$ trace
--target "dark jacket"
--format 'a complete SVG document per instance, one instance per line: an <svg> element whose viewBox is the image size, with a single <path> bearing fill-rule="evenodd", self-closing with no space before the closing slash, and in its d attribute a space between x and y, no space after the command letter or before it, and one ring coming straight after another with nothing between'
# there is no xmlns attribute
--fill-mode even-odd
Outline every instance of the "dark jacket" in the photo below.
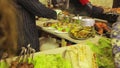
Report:
<svg viewBox="0 0 120 68"><path fill-rule="evenodd" d="M70 4L69 11L74 14L77 15L78 14L82 16L84 16L88 15L87 11L85 7L86 7L86 5L82 5L79 1L80 0L70 0Z"/></svg>
<svg viewBox="0 0 120 68"><path fill-rule="evenodd" d="M120 6L120 0L113 0L113 8L119 8Z"/></svg>
<svg viewBox="0 0 120 68"><path fill-rule="evenodd" d="M29 44L31 44L31 48L32 47L38 51L39 51L39 45L38 32L36 28L35 17L36 16L44 17L47 18L51 18L56 19L57 15L56 17L56 12L48 8L47 8L43 5L37 0L16 0L18 15L18 35L19 39L18 42L18 47L21 48L22 46L26 46L25 47Z"/></svg>
<svg viewBox="0 0 120 68"><path fill-rule="evenodd" d="M72 14L73 12L76 16L78 14L82 16L89 16L93 17L97 15L101 15L99 14L103 13L103 9L99 7L94 6L89 2L85 0L86 1L82 0L81 1L80 3L80 0L70 0L70 9L68 10L72 11ZM83 1L85 2L82 2ZM87 3L87 4L86 5L86 3ZM89 5L88 6L88 4L89 4Z"/></svg>

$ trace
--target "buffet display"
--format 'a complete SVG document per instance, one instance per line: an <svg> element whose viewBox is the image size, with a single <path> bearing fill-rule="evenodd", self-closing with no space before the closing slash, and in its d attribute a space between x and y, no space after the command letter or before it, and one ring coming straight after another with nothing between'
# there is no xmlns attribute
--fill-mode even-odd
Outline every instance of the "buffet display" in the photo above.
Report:
<svg viewBox="0 0 120 68"><path fill-rule="evenodd" d="M60 34L65 34L69 36L71 38L79 41L83 40L87 40L83 43L79 43L82 44L87 44L92 50L94 52L92 57L93 57L94 60L91 60L89 55L87 55L89 49L85 50L87 48L85 47L81 48L77 47L71 47L70 49L66 50L64 54L66 54L67 58L72 64L72 68L114 68L114 62L112 54L112 49L110 36L111 30L111 22L113 23L117 18L119 14L119 8L113 8L115 9L110 9L104 12L101 17L110 19L110 22L105 20L104 21L100 19L91 18L86 16L78 16L80 15L74 16L73 14L73 16L69 14L60 14L58 21L54 22L50 21L44 22L42 25L42 27L47 28L49 30L51 30L55 32L51 34L55 34L57 36L55 33ZM88 40L86 39L97 37L96 36L96 35L101 37L97 40L99 41L93 40ZM78 53L78 51L82 52L83 53ZM66 37L68 38L67 40L70 38ZM95 42L97 43L92 43ZM80 55L83 54L85 55ZM62 38L61 36L60 38ZM113 19L115 20L112 20ZM94 59L95 58L97 59ZM79 60L81 61L78 61ZM91 63L88 63L89 62Z"/></svg>
<svg viewBox="0 0 120 68"><path fill-rule="evenodd" d="M19 56L11 58L4 59L0 61L0 68L114 68L113 58L112 53L111 39L107 37L110 37L111 30L111 26L109 26L107 21L105 22L88 17L82 16L72 16L67 12L62 12L62 14L60 13L58 13L59 17L57 21L50 21L49 19L41 18L42 24L41 23L40 27L48 28L46 29L54 31L54 33L62 34L66 34L71 38L79 41L80 40L84 40L95 37L96 35L100 36L100 39L95 43L90 42L92 41L85 41L85 43L74 44L76 45L74 46L67 46L59 48L58 49L59 45L53 49L49 50L47 49L45 50L47 51L42 51L42 48L41 49L42 52L38 52L39 53L32 52L30 53L24 50L25 52ZM117 18L120 13L120 8L115 8L111 9L104 9L105 11L103 15L105 14L106 16L110 17L109 15L113 15L117 16L114 18ZM50 44L52 40L50 38L49 41L50 43L47 43L47 45L51 45ZM44 40L47 41L49 40ZM104 17L106 18L108 17ZM113 20L112 21L113 23ZM56 41L55 42L56 44Z"/></svg>
<svg viewBox="0 0 120 68"><path fill-rule="evenodd" d="M108 22L105 22L97 20L87 17L82 18L81 16L77 17L78 16L71 18L73 19L65 18L61 21L53 22L45 22L41 25L44 27L50 30L52 30L56 33L67 33L71 38L81 40L87 39L93 37L98 34L99 35L104 35L105 36L106 34L108 38L109 36L108 35L110 35L111 29L111 28L108 24Z"/></svg>
<svg viewBox="0 0 120 68"><path fill-rule="evenodd" d="M87 45L83 44L76 44L78 45L65 47L49 50L48 50L40 52L34 53L34 56L33 53L29 54L27 54L16 57L5 59L0 61L0 68L50 68L48 67L53 68L97 68L96 59L93 52L92 51Z"/></svg>
<svg viewBox="0 0 120 68"><path fill-rule="evenodd" d="M120 14L120 8L104 8L104 13L111 13Z"/></svg>
<svg viewBox="0 0 120 68"><path fill-rule="evenodd" d="M90 47L96 55L95 55L97 59L96 58L96 63L97 63L99 68L115 68L114 65L114 60L113 56L112 51L111 39L110 38L102 37L101 37L98 42L99 43L95 44L90 41L86 42L88 46L89 44Z"/></svg>

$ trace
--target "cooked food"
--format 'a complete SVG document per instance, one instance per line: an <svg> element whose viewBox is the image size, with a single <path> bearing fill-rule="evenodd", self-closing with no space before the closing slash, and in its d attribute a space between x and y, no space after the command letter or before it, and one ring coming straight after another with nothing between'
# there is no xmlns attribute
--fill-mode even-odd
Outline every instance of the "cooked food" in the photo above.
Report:
<svg viewBox="0 0 120 68"><path fill-rule="evenodd" d="M16 68L18 64L18 62L16 61L12 61L11 64L10 68Z"/></svg>
<svg viewBox="0 0 120 68"><path fill-rule="evenodd" d="M105 32L106 33L107 32L111 32L111 30L106 23L102 22L96 22L95 25L95 27L97 31L97 33L101 35Z"/></svg>
<svg viewBox="0 0 120 68"><path fill-rule="evenodd" d="M120 8L111 8L113 9L109 8L104 8L104 12L106 13L107 12L116 13L120 14Z"/></svg>
<svg viewBox="0 0 120 68"><path fill-rule="evenodd" d="M91 37L95 36L94 35L93 27L88 26L82 27L83 26L79 27L74 27L69 31L71 32L69 32L71 37L77 39L85 39Z"/></svg>
<svg viewBox="0 0 120 68"><path fill-rule="evenodd" d="M34 68L34 65L31 63L23 62L19 63L18 61L12 61L11 64L12 65L8 68Z"/></svg>
<svg viewBox="0 0 120 68"><path fill-rule="evenodd" d="M51 22L47 22L42 25L45 27L51 27L53 23Z"/></svg>

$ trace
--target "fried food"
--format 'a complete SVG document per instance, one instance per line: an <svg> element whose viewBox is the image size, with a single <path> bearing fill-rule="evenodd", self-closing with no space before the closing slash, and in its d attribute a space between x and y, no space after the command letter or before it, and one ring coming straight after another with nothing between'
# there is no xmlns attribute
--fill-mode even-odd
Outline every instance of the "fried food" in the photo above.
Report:
<svg viewBox="0 0 120 68"><path fill-rule="evenodd" d="M85 39L91 37L93 37L93 27L87 26L83 27L73 27L70 31L70 35L72 38L81 39Z"/></svg>
<svg viewBox="0 0 120 68"><path fill-rule="evenodd" d="M113 9L109 8L104 8L104 12L106 13L107 12L117 13L120 14L120 8L111 8Z"/></svg>

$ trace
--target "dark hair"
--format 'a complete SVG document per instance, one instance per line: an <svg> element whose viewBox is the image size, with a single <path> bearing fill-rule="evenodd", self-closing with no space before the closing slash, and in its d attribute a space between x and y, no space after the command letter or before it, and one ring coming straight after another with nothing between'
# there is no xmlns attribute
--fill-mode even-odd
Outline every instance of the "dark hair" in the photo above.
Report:
<svg viewBox="0 0 120 68"><path fill-rule="evenodd" d="M17 38L16 23L16 13L15 15L16 11L14 7L15 4L14 4L13 0L0 0L0 49L4 49L6 51L10 54L12 54L16 52L17 44Z"/></svg>

